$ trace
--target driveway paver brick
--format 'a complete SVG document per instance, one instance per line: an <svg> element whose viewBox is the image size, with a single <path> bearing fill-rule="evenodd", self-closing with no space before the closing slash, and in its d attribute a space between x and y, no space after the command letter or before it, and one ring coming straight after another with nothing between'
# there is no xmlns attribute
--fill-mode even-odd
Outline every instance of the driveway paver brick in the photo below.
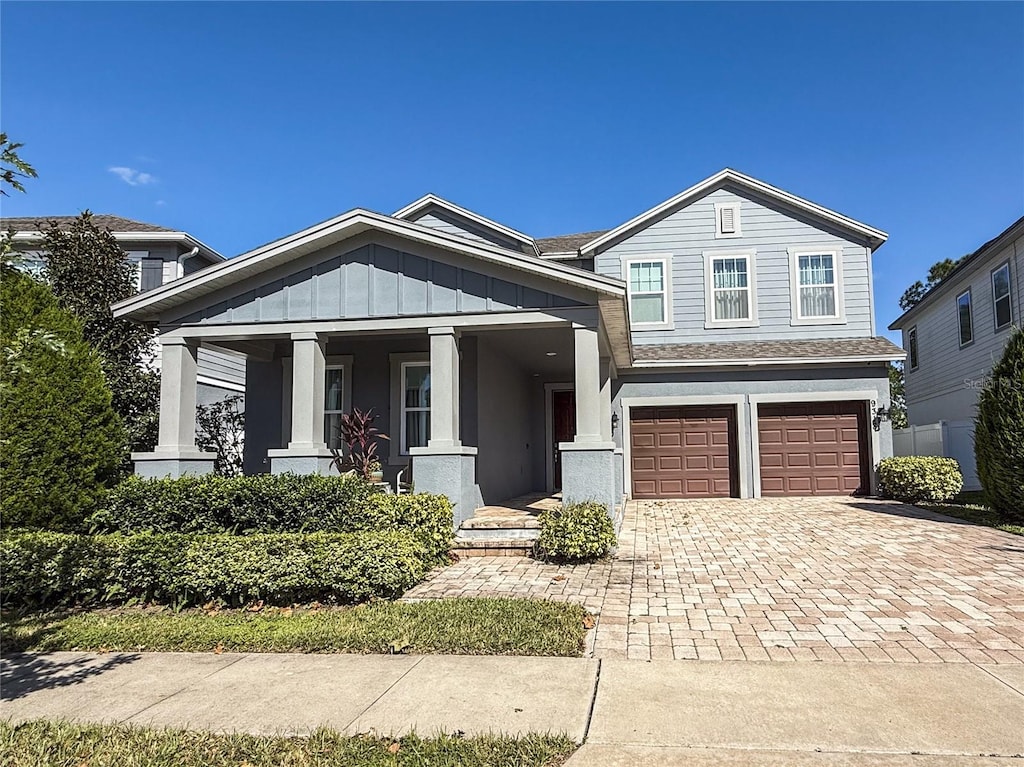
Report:
<svg viewBox="0 0 1024 767"><path fill-rule="evenodd" d="M407 599L483 596L533 597L578 602L599 618L587 652L599 658L721 660L1024 663L1024 538L947 518L903 504L867 499L827 498L632 502L627 507L616 553L609 561L563 568L527 559L500 557L470 557L436 573L406 594Z"/></svg>

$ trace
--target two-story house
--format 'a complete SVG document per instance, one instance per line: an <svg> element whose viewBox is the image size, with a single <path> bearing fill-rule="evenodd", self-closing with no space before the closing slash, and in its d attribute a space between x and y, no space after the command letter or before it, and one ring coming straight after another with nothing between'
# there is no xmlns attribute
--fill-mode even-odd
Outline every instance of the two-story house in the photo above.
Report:
<svg viewBox="0 0 1024 767"><path fill-rule="evenodd" d="M978 397L994 364L1001 357L1012 328L1018 325L1024 293L1019 276L1024 268L1024 216L962 260L950 274L924 296L921 301L894 321L888 329L901 331L907 358L905 365L905 385L908 420L911 428L900 434L907 446L899 452L940 455L956 458L962 467L965 489L979 489L973 446L973 435Z"/></svg>
<svg viewBox="0 0 1024 767"><path fill-rule="evenodd" d="M129 260L136 265L137 289L141 292L156 288L224 260L223 256L188 233L112 215L96 214L91 218L97 227L109 229ZM197 376L197 401L201 404L217 401L229 396L243 394L245 382L245 358L210 348L201 351ZM21 255L19 267L36 274L44 267L39 247L43 237L40 229L52 222L63 228L69 228L76 217L70 216L0 218L0 232L13 232L12 245Z"/></svg>
<svg viewBox="0 0 1024 767"><path fill-rule="evenodd" d="M115 313L155 325L161 333L163 368L160 444L154 453L135 455L137 471L150 476L210 471L213 455L196 451L194 407L198 355L210 344L246 357L245 471L329 472L331 448L339 445L338 418L352 407L373 408L391 439L381 450L389 478L410 465L417 489L445 493L455 502L459 521L479 506L535 491L561 490L566 500L597 499L612 509L624 498L745 496L870 493L876 461L891 454L891 426L875 412L889 404L887 364L905 353L875 332L870 259L885 233L740 173L726 169L608 231L537 239L430 194L388 216L359 208L115 305Z"/></svg>

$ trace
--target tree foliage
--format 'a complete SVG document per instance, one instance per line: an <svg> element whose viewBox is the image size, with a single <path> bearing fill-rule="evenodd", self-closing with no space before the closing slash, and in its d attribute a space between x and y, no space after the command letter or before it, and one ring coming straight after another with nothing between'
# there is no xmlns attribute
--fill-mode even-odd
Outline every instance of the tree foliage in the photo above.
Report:
<svg viewBox="0 0 1024 767"><path fill-rule="evenodd" d="M1016 329L1008 342L1001 359L994 367L979 400L974 434L977 471L982 485L986 504L1007 519L1015 522L1024 521L1024 330Z"/></svg>
<svg viewBox="0 0 1024 767"><path fill-rule="evenodd" d="M215 452L217 456L214 462L214 472L219 476L234 477L243 475L244 419L244 414L239 406L243 399L241 395L234 395L208 405L200 405L197 409L197 430L196 443L200 450Z"/></svg>
<svg viewBox="0 0 1024 767"><path fill-rule="evenodd" d="M927 274L927 281L923 282L919 280L912 284L902 295L899 300L899 306L905 311L917 305L928 292L952 272L965 257L956 260L947 258L932 265Z"/></svg>
<svg viewBox="0 0 1024 767"><path fill-rule="evenodd" d="M907 428L908 424L905 390L904 362L894 362L889 365L888 371L890 391L890 420L894 429L900 429Z"/></svg>
<svg viewBox="0 0 1024 767"><path fill-rule="evenodd" d="M0 447L0 513L5 527L28 527L75 530L94 509L104 490L118 480L123 457L124 439L121 423L111 406L111 394L106 385L96 353L83 338L81 322L61 308L50 290L9 266L0 267L0 341L3 353L0 357L0 418L4 427Z"/></svg>
<svg viewBox="0 0 1024 767"><path fill-rule="evenodd" d="M20 158L18 151L24 144L11 142L6 133L0 133L0 195L9 197L9 192L4 188L4 184L15 190L24 193L25 189L21 179L37 178L37 173L31 165Z"/></svg>
<svg viewBox="0 0 1024 767"><path fill-rule="evenodd" d="M136 266L130 263L110 231L96 227L89 211L85 211L65 230L52 221L43 230L42 256L45 262L44 277L51 287L62 307L74 313L81 320L85 338L99 353L104 373L114 396L113 407L124 423L129 447L139 451L151 450L156 443L158 430L159 376L148 364L153 357L153 336L147 328L130 320L114 318L110 305L136 293Z"/></svg>

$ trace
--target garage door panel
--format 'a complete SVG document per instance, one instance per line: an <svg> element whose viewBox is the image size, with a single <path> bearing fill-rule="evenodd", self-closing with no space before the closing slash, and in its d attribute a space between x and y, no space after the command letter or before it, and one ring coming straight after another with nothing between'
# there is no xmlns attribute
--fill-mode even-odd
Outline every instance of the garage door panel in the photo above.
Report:
<svg viewBox="0 0 1024 767"><path fill-rule="evenodd" d="M735 495L738 485L736 476L735 408L730 406L712 407L676 407L642 408L632 411L642 417L631 417L632 495L637 498L708 497Z"/></svg>
<svg viewBox="0 0 1024 767"><path fill-rule="evenodd" d="M759 409L759 434L762 495L799 495L816 494L827 495L850 494L867 490L867 423L863 402L764 404Z"/></svg>

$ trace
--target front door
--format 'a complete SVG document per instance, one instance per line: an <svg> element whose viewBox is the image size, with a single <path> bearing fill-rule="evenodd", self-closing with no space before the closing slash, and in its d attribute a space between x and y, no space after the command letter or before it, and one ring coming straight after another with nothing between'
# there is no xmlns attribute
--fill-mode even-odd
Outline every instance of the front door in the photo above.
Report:
<svg viewBox="0 0 1024 767"><path fill-rule="evenodd" d="M561 456L558 447L559 443L573 441L575 437L576 423L575 394L570 390L552 391L552 430L553 480L554 490L560 490L562 486Z"/></svg>

